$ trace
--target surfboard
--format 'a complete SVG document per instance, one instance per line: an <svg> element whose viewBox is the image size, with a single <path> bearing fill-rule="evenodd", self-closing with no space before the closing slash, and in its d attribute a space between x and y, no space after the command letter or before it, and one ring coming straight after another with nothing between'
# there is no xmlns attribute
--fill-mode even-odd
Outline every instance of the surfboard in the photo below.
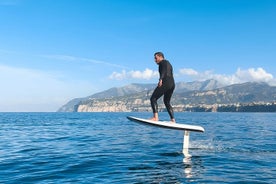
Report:
<svg viewBox="0 0 276 184"><path fill-rule="evenodd" d="M199 132L203 132L205 131L203 127L199 126L184 124L177 123L173 123L169 121L155 121L147 119L139 118L131 116L127 116L128 119L132 121L146 125L156 126L158 127L170 129L179 130L190 131Z"/></svg>

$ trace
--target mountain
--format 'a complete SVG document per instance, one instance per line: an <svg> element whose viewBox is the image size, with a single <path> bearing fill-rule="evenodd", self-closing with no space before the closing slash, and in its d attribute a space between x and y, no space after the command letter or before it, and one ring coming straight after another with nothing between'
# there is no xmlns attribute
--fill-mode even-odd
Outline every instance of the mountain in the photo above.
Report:
<svg viewBox="0 0 276 184"><path fill-rule="evenodd" d="M176 93L181 93L191 91L197 90L199 91L203 91L216 89L220 87L222 87L224 86L217 81L215 80L210 79L212 80L201 81L187 82L180 82L176 84L175 94Z"/></svg>
<svg viewBox="0 0 276 184"><path fill-rule="evenodd" d="M86 98L89 98L87 99L95 98L99 99L100 98L114 97L123 96L136 93L143 91L150 90L151 90L156 86L153 84L137 84L133 83L135 84L125 85L127 86L116 88L118 87L111 88L102 92L97 93L92 95Z"/></svg>
<svg viewBox="0 0 276 184"><path fill-rule="evenodd" d="M198 86L196 90L191 90L185 89L178 86L179 90L172 96L172 104L176 112L191 111L219 111L250 112L276 112L276 88L265 83L254 83L250 82L241 84L237 84L218 88L210 90L206 90L206 83L202 82L202 86ZM102 98L98 99L92 98L80 101L76 106L75 111L80 112L116 112L151 111L150 100L149 100L153 89L151 90L145 90L135 93L122 96ZM160 112L166 110L160 99L159 108ZM183 90L186 92L178 92Z"/></svg>
<svg viewBox="0 0 276 184"><path fill-rule="evenodd" d="M88 99L86 98L77 98L70 100L70 101L61 107L59 108L57 112L75 112L77 111L76 107L77 109L77 104L78 104L82 101Z"/></svg>
<svg viewBox="0 0 276 184"><path fill-rule="evenodd" d="M236 84L216 89L212 90L200 91L196 91L198 90L186 92L179 94L175 94L174 99L177 104L184 104L197 105L202 104L206 105L221 104L252 103L255 102L272 102L276 101L276 87L270 86L265 83L248 82L241 84Z"/></svg>
<svg viewBox="0 0 276 184"><path fill-rule="evenodd" d="M94 94L90 96L82 98L76 98L70 101L61 107L58 111L59 112L72 112L76 111L78 104L82 103L85 101L89 101L89 99L99 99L112 98L121 97L142 92L146 93L148 95L156 86L156 84L139 84L135 83L133 84L128 85L121 87L116 87L97 93ZM207 81L203 81L187 82L189 83L182 82L176 83L176 86L175 93L180 93L197 90L201 91L208 90L216 89L223 86L220 83L215 80L205 80Z"/></svg>
<svg viewBox="0 0 276 184"><path fill-rule="evenodd" d="M123 96L137 93L143 91L147 90L151 90L155 87L154 86L153 84L132 84L122 87L114 87L104 91L97 93L94 94L90 96L82 98L76 98L72 100L71 100L60 108L58 111L59 112L74 112L76 107L80 102L89 100L90 99L102 99L106 98Z"/></svg>

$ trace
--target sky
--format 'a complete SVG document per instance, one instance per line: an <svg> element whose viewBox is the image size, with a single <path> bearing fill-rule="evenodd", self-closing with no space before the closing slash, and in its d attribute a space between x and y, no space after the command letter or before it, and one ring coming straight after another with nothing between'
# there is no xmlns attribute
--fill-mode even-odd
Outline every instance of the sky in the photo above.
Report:
<svg viewBox="0 0 276 184"><path fill-rule="evenodd" d="M120 87L133 83L158 83L158 66L154 61L154 53L161 50L173 66L176 82L182 82L201 81L209 79L215 79L226 85L247 82L266 82L276 87L276 1L271 0L130 0L6 0L0 0L0 112L53 112L73 98L84 97L115 87Z"/></svg>

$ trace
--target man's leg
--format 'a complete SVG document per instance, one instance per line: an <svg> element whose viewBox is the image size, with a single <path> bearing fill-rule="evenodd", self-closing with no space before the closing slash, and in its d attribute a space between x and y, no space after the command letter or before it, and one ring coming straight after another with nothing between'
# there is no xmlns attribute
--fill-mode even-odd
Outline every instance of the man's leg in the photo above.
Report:
<svg viewBox="0 0 276 184"><path fill-rule="evenodd" d="M175 121L174 115L173 108L170 103L171 99L174 89L174 87L173 87L164 94L164 103L168 112L172 122L176 122Z"/></svg>
<svg viewBox="0 0 276 184"><path fill-rule="evenodd" d="M158 121L159 120L158 115L158 105L157 100L165 93L163 92L164 90L162 86L161 87L157 87L154 91L150 99L152 109L153 113L153 118L150 119L156 121Z"/></svg>

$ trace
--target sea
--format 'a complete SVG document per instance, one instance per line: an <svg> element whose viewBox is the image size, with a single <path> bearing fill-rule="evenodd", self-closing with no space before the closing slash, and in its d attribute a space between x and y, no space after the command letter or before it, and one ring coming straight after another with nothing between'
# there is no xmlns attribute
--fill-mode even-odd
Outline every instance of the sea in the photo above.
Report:
<svg viewBox="0 0 276 184"><path fill-rule="evenodd" d="M205 128L205 133L190 132L189 152L192 156L186 159L182 152L184 132L139 124L128 120L126 116L134 116L144 118L151 118L151 112L143 113L130 112L126 113L0 113L0 183L8 184L17 183L37 183L41 184L56 183L175 183L223 183L276 184L276 113L218 113L184 112L175 114L176 122L194 125L199 125ZM160 120L168 120L169 116L165 111L160 114Z"/></svg>

